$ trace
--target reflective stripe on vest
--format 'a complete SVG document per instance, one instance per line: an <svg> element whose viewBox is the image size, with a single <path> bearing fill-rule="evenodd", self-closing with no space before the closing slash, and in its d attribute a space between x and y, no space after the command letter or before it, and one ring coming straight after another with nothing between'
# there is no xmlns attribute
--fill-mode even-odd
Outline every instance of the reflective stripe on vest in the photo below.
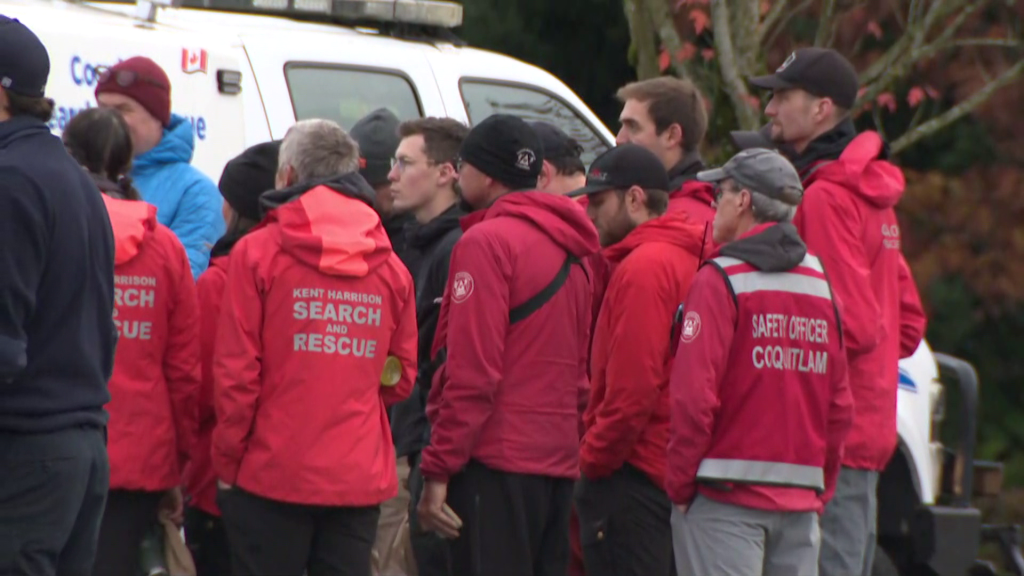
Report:
<svg viewBox="0 0 1024 576"><path fill-rule="evenodd" d="M831 300L831 293L827 280L804 274L789 272L743 272L730 274L728 268L745 263L738 259L730 257L717 257L712 260L721 267L727 274L734 293L739 294L757 291L777 291L814 296ZM819 260L813 256L807 254L798 266L807 268L823 274L823 269Z"/></svg>
<svg viewBox="0 0 1024 576"><path fill-rule="evenodd" d="M805 488L820 492L824 492L824 474L822 468L813 466L753 460L708 458L701 462L696 477L698 481L713 482L733 482Z"/></svg>

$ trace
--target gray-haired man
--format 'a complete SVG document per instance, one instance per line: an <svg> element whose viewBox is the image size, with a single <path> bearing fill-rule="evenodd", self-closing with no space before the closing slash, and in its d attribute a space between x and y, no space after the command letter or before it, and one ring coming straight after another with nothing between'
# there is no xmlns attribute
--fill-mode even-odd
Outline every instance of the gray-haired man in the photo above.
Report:
<svg viewBox="0 0 1024 576"><path fill-rule="evenodd" d="M714 240L721 247L697 273L683 310L679 344L670 385L671 436L669 441L667 490L676 507L672 520L676 564L681 574L714 574L718 576L817 576L820 539L818 516L835 490L841 448L853 415L839 315L820 261L809 252L790 222L804 192L796 171L784 157L766 149L750 149L737 154L721 168L699 172L696 178L717 184Z"/></svg>

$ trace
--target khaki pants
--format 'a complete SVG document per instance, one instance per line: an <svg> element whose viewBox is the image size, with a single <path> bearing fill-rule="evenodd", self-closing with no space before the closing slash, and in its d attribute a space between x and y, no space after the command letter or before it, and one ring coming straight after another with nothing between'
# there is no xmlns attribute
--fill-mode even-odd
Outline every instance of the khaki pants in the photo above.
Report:
<svg viewBox="0 0 1024 576"><path fill-rule="evenodd" d="M399 491L398 495L382 504L376 539L372 554L372 576L418 576L410 540L409 523L410 494L408 486L410 469L408 457L402 457L397 460Z"/></svg>

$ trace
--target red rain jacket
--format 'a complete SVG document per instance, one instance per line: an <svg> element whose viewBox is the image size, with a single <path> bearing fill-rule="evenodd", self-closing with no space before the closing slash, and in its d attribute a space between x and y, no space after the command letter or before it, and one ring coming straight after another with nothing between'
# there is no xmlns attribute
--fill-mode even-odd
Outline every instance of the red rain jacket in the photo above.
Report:
<svg viewBox="0 0 1024 576"><path fill-rule="evenodd" d="M675 312L685 298L698 267L704 229L684 213L670 213L640 225L618 243L603 252L615 266L597 324L591 361L592 385L590 400L584 419L586 430L581 447L581 471L589 478L600 478L611 474L628 462L647 474L656 485L664 487L667 445L669 434L668 384L675 352L670 337Z"/></svg>
<svg viewBox="0 0 1024 576"><path fill-rule="evenodd" d="M876 132L866 132L857 136L836 160L816 166L804 179L805 193L794 222L809 249L819 256L840 304L855 411L854 425L846 441L843 465L858 469L883 471L897 444L896 417L898 361L905 348L901 334L901 292L906 293L906 284L901 288L900 231L893 208L903 193L905 181L900 169L880 157L884 144Z"/></svg>
<svg viewBox="0 0 1024 576"><path fill-rule="evenodd" d="M550 283L570 253L581 260L599 249L596 230L579 205L569 198L537 192L514 192L501 197L490 208L467 217L466 233L454 247L434 350L447 347L447 360L436 375L426 409L433 427L431 443L422 454L422 472L425 477L443 482L460 471L472 457L488 467L508 472L567 478L579 477L579 421L589 390L586 368L592 314L591 287L586 264L572 267L566 283L546 304L526 319L510 326L509 311L533 297Z"/></svg>
<svg viewBox="0 0 1024 576"><path fill-rule="evenodd" d="M199 323L195 288L187 255L182 245L170 230L156 221L156 207L143 202L122 200L103 195L115 237L115 306L114 319L119 335L113 374L109 384L111 400L106 408L110 415L107 447L110 463L110 488L154 492L177 487L182 483L182 472L195 439L197 423L196 404L199 387Z"/></svg>
<svg viewBox="0 0 1024 576"><path fill-rule="evenodd" d="M213 375L213 356L217 335L217 329L227 277L228 256L212 256L209 266L196 283L200 315L200 333L199 337L201 358L202 378L198 404L198 433L185 479L186 492L192 497L192 506L209 514L219 516L220 512L216 502L217 485L211 458L212 436L216 421L213 399L214 380Z"/></svg>
<svg viewBox="0 0 1024 576"><path fill-rule="evenodd" d="M366 506L378 504L398 494L395 454L385 408L409 396L416 371L417 333L414 290L410 274L393 251L377 214L371 207L373 192L362 179L350 174L325 185L299 186L263 197L271 209L261 226L242 238L231 251L214 360L216 423L213 435L213 465L218 478L267 499L299 504L327 506ZM397 358L400 373L395 386L382 386L382 374L389 355Z"/></svg>

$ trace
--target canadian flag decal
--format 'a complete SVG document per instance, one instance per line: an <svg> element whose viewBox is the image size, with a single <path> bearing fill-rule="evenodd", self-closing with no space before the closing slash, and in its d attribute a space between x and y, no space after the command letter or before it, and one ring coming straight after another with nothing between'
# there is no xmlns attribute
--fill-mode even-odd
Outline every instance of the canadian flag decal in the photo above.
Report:
<svg viewBox="0 0 1024 576"><path fill-rule="evenodd" d="M196 49L182 48L182 71L187 74L200 73L207 73L208 65L208 54L206 50L202 49Z"/></svg>

